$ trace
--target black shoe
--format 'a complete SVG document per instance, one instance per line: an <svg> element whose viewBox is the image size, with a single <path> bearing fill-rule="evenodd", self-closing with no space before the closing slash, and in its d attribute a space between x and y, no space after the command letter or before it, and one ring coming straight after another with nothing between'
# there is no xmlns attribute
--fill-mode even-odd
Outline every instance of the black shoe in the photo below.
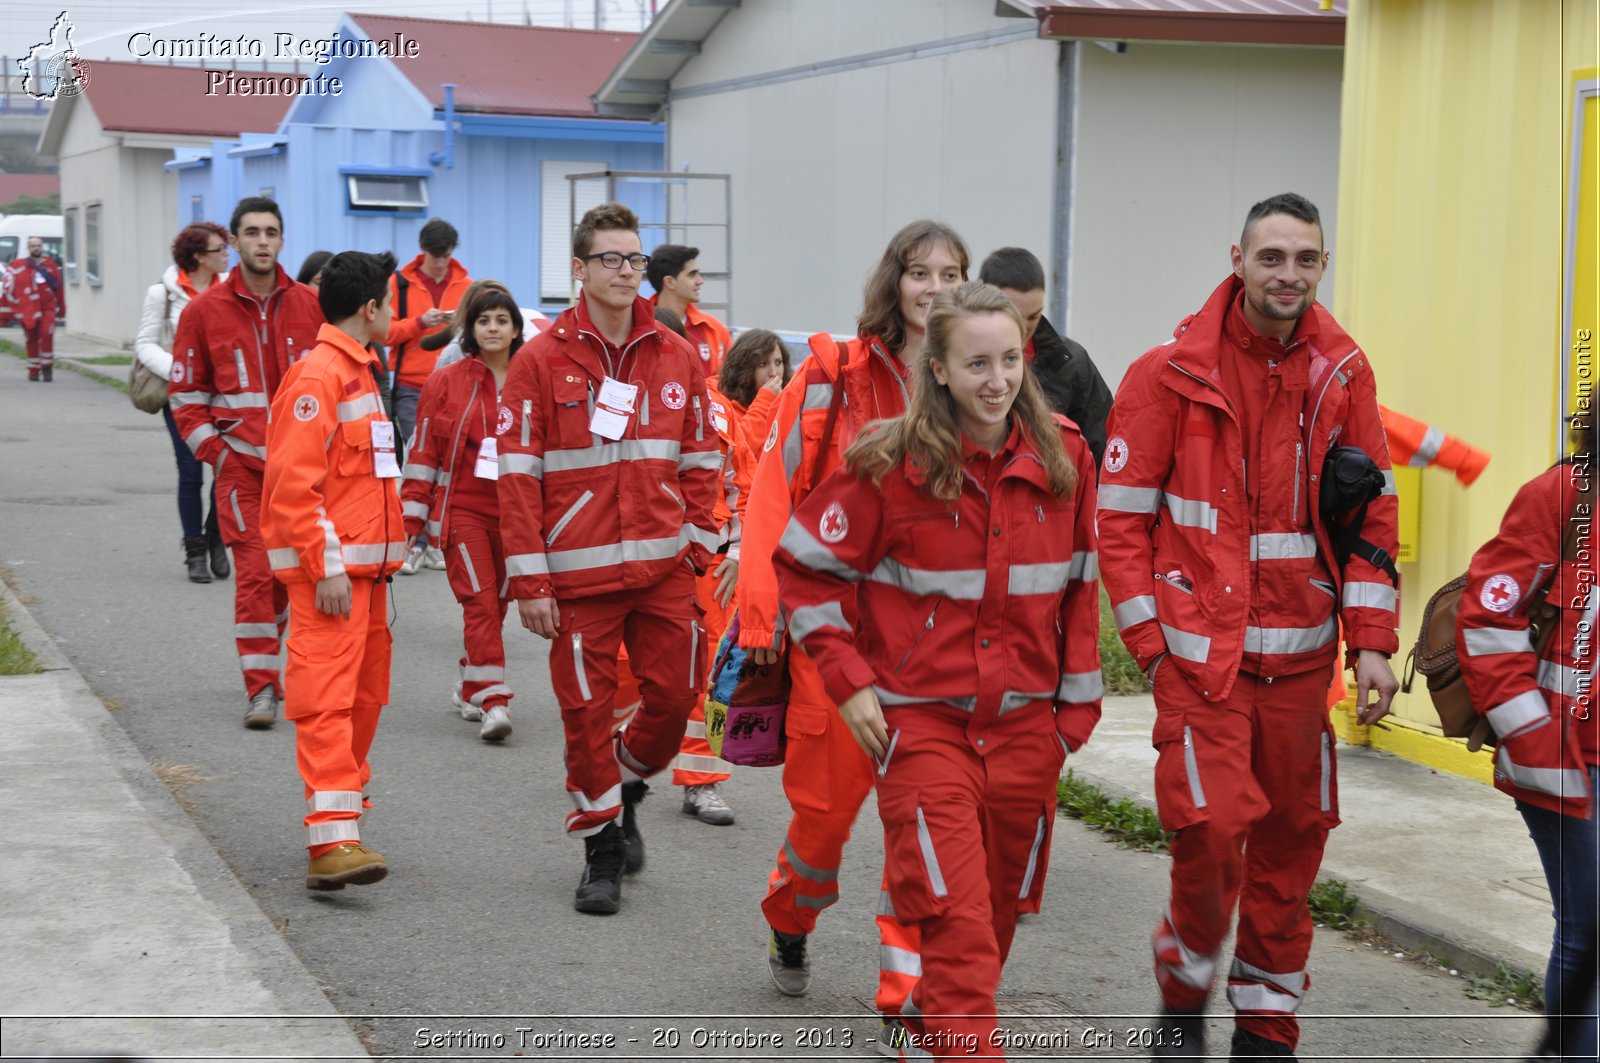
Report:
<svg viewBox="0 0 1600 1063"><path fill-rule="evenodd" d="M1183 1013L1164 1010L1155 1023L1152 1059L1185 1059L1204 1058L1206 1054L1205 1041L1205 1021L1203 1013Z"/></svg>
<svg viewBox="0 0 1600 1063"><path fill-rule="evenodd" d="M226 547L217 533L213 531L208 536L207 540L210 568L214 577L220 580L226 580L232 571Z"/></svg>
<svg viewBox="0 0 1600 1063"><path fill-rule="evenodd" d="M574 906L577 911L593 914L615 914L620 908L623 849L622 830L614 823L608 823L600 832L584 839L586 858L585 870L576 891Z"/></svg>
<svg viewBox="0 0 1600 1063"><path fill-rule="evenodd" d="M1296 1060L1293 1050L1290 1046L1278 1041L1251 1033L1240 1027L1235 1027L1231 1047L1231 1063L1239 1063L1264 1059L1281 1059Z"/></svg>
<svg viewBox="0 0 1600 1063"><path fill-rule="evenodd" d="M207 566L208 547L205 538L183 539L188 577L191 582L206 584L211 582L212 578Z"/></svg>
<svg viewBox="0 0 1600 1063"><path fill-rule="evenodd" d="M635 874L645 866L645 846L637 824L636 808L648 792L649 788L642 780L622 785L623 810L621 831L624 837L624 870L626 874Z"/></svg>
<svg viewBox="0 0 1600 1063"><path fill-rule="evenodd" d="M53 367L46 366L41 370L42 376L42 380L45 382L53 382Z"/></svg>

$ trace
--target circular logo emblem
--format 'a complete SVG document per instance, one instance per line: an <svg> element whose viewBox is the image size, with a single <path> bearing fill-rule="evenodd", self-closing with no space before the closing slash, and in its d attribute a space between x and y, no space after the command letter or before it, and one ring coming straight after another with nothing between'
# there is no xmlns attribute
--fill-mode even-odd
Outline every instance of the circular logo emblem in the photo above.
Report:
<svg viewBox="0 0 1600 1063"><path fill-rule="evenodd" d="M1520 585L1507 574L1497 574L1486 581L1480 593L1480 601L1484 608L1497 613L1508 612L1515 607L1520 598Z"/></svg>
<svg viewBox="0 0 1600 1063"><path fill-rule="evenodd" d="M1115 473L1119 472L1126 466L1129 455L1129 450L1126 441L1119 436L1109 441L1104 454L1104 467L1108 472Z"/></svg>
<svg viewBox="0 0 1600 1063"><path fill-rule="evenodd" d="M174 359L171 369L170 376L171 383L182 383L185 378L185 366L183 362Z"/></svg>
<svg viewBox="0 0 1600 1063"><path fill-rule="evenodd" d="M496 431L497 436L506 434L512 426L513 422L513 414L509 407L504 405L500 405L497 412Z"/></svg>
<svg viewBox="0 0 1600 1063"><path fill-rule="evenodd" d="M687 400L687 393L681 384L675 381L670 381L662 387L660 394L663 402L671 410L678 410L683 408Z"/></svg>
<svg viewBox="0 0 1600 1063"><path fill-rule="evenodd" d="M823 542L831 544L843 540L848 533L848 518L842 505L835 501L826 506L819 524L819 535Z"/></svg>
<svg viewBox="0 0 1600 1063"><path fill-rule="evenodd" d="M293 408L293 412L296 419L302 422L309 422L317 416L320 410L320 406L316 397L311 395L304 395L296 399Z"/></svg>
<svg viewBox="0 0 1600 1063"><path fill-rule="evenodd" d="M763 447L763 452L769 451L774 448L777 443L779 435L779 425L775 419Z"/></svg>

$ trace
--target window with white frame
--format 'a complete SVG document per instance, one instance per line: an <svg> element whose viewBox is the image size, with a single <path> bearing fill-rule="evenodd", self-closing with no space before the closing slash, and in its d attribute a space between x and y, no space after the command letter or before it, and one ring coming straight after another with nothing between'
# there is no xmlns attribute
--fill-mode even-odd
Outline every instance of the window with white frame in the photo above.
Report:
<svg viewBox="0 0 1600 1063"><path fill-rule="evenodd" d="M84 209L85 235L85 280L89 285L98 287L102 284L101 265L101 242L102 204L88 204Z"/></svg>
<svg viewBox="0 0 1600 1063"><path fill-rule="evenodd" d="M606 182L602 179L570 182L567 175L600 172L608 169L605 162L573 162L546 160L541 163L540 240L540 300L546 302L565 302L573 297L572 261L572 237L576 223L588 210L605 202ZM576 193L575 207L572 197Z"/></svg>
<svg viewBox="0 0 1600 1063"><path fill-rule="evenodd" d="M74 286L79 285L78 255L78 240L77 236L79 207L71 207L63 210L64 230L64 270L66 282Z"/></svg>

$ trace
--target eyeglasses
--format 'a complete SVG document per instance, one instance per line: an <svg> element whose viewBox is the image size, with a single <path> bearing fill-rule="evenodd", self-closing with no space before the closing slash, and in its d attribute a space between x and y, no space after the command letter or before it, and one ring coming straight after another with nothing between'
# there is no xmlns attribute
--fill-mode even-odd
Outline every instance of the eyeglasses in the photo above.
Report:
<svg viewBox="0 0 1600 1063"><path fill-rule="evenodd" d="M225 245L221 247L207 248L204 253L210 254L223 253L227 251L228 247Z"/></svg>
<svg viewBox="0 0 1600 1063"><path fill-rule="evenodd" d="M586 262L597 258L604 267L613 270L619 270L625 260L635 272L643 272L651 260L650 256L640 253L626 255L616 252L603 252L584 256L579 260Z"/></svg>

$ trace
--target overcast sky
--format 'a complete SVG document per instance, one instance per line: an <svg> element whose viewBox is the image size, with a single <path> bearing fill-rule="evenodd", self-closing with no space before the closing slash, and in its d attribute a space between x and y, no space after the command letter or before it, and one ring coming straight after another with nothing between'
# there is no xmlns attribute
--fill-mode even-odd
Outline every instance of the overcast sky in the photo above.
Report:
<svg viewBox="0 0 1600 1063"><path fill-rule="evenodd" d="M180 5L123 0L0 0L0 54L12 61L5 73L15 73L14 60L25 55L30 47L48 38L51 26L62 11L67 11L74 26L77 51L87 59L130 59L128 39L142 30L162 39L196 39L203 32L226 37L244 36L260 40L270 54L276 33L291 33L298 37L325 37L333 32L341 11L363 11L388 15L533 24L589 28L594 25L597 0L352 0L346 3L322 3L315 0L208 0ZM651 0L599 0L604 28L637 32L652 7Z"/></svg>

